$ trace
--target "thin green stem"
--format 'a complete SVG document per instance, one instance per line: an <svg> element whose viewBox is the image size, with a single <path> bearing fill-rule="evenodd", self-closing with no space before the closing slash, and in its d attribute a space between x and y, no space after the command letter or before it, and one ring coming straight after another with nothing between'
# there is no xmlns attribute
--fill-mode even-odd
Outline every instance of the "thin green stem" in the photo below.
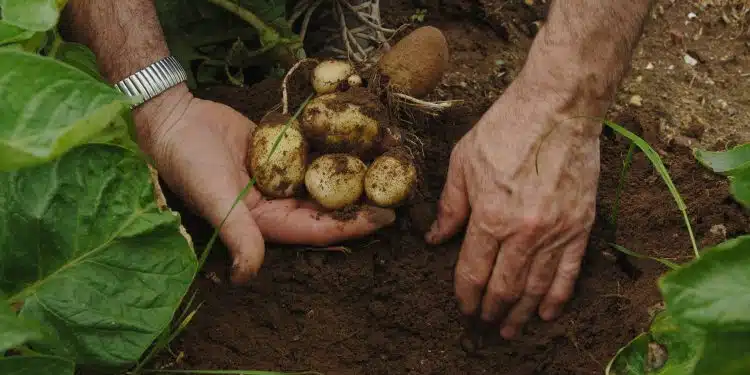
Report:
<svg viewBox="0 0 750 375"><path fill-rule="evenodd" d="M280 38L279 33L250 11L244 8L237 3L231 0L207 0L210 2L234 14L258 30L263 44L276 41Z"/></svg>

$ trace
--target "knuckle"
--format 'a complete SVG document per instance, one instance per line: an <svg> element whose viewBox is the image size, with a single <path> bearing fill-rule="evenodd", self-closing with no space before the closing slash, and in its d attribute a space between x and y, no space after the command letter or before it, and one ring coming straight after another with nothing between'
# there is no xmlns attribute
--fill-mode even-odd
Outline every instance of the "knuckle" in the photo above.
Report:
<svg viewBox="0 0 750 375"><path fill-rule="evenodd" d="M548 220L541 215L529 215L521 218L519 223L521 231L525 233L531 234L535 234L547 228L548 226Z"/></svg>
<svg viewBox="0 0 750 375"><path fill-rule="evenodd" d="M503 303L510 304L514 303L520 299L520 292L516 290L505 288L507 289L497 290L497 289L490 292L490 296L495 300Z"/></svg>
<svg viewBox="0 0 750 375"><path fill-rule="evenodd" d="M569 298L569 294L565 292L552 292L548 297L548 302L554 305L561 305L565 303Z"/></svg>
<svg viewBox="0 0 750 375"><path fill-rule="evenodd" d="M466 267L459 267L456 271L456 281L465 285L473 289L479 289L485 286L486 282L480 275L472 270Z"/></svg>

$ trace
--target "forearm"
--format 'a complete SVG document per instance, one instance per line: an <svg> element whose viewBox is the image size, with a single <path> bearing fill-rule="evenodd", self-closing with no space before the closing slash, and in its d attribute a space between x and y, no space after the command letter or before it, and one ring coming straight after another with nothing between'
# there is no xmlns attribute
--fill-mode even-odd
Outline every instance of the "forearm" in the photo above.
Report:
<svg viewBox="0 0 750 375"><path fill-rule="evenodd" d="M567 100L586 101L590 108L592 103L598 103L596 112L600 112L609 105L623 77L629 68L633 52L642 32L643 26L650 8L651 0L555 0L551 6L547 22L540 31L530 51L523 74L534 75L530 79L543 86L548 84L551 90L563 90L573 96Z"/></svg>
<svg viewBox="0 0 750 375"><path fill-rule="evenodd" d="M88 46L97 57L97 63L104 77L113 84L162 58L169 56L170 52L164 37L157 15L153 0L69 0L62 16L62 28L67 39ZM185 106L178 105L188 100L189 92L184 82L136 108L133 112L141 145L148 149L153 138L158 137L157 133L165 130L158 127L179 109Z"/></svg>

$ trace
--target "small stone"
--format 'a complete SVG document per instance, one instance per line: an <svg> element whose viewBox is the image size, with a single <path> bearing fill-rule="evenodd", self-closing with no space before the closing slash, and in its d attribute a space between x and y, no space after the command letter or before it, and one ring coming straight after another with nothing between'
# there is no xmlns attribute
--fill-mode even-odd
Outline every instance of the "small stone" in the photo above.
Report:
<svg viewBox="0 0 750 375"><path fill-rule="evenodd" d="M691 66L695 66L698 64L698 60L688 54L685 54L684 57L684 62L689 65Z"/></svg>
<svg viewBox="0 0 750 375"><path fill-rule="evenodd" d="M710 231L713 235L720 236L726 239L727 233L727 229L725 225L721 224L715 224L717 225L713 225L710 229Z"/></svg>
<svg viewBox="0 0 750 375"><path fill-rule="evenodd" d="M637 107L641 107L643 103L642 100L642 98L638 95L634 95L630 98L629 103L632 105Z"/></svg>
<svg viewBox="0 0 750 375"><path fill-rule="evenodd" d="M649 62L646 67L646 70L653 70L654 68L654 67L653 63Z"/></svg>
<svg viewBox="0 0 750 375"><path fill-rule="evenodd" d="M687 17L689 18L687 19L694 19L698 17L696 13L692 12L690 12Z"/></svg>

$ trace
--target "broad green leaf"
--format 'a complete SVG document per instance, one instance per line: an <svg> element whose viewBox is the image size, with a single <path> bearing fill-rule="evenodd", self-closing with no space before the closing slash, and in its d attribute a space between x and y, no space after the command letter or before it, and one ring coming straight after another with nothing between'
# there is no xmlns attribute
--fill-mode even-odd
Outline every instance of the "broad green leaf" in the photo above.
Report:
<svg viewBox="0 0 750 375"><path fill-rule="evenodd" d="M54 159L76 146L87 142L103 133L113 133L121 134L123 130L114 126L113 119L128 109L130 99L113 88L91 77L79 70L54 59L12 50L0 49L0 172L35 165Z"/></svg>
<svg viewBox="0 0 750 375"><path fill-rule="evenodd" d="M19 318L15 312L11 310L10 305L6 302L4 297L0 293L0 353L23 344L31 340L40 340L44 334L38 324Z"/></svg>
<svg viewBox="0 0 750 375"><path fill-rule="evenodd" d="M652 343L649 351L648 366L657 375L679 375L694 374L694 369L699 356L703 349L705 335L703 331L695 328L681 324L672 317L667 310L656 315L649 329L651 336Z"/></svg>
<svg viewBox="0 0 750 375"><path fill-rule="evenodd" d="M10 24L1 19L0 20L0 45L15 43L26 40L30 38L34 35L34 31L29 31Z"/></svg>
<svg viewBox="0 0 750 375"><path fill-rule="evenodd" d="M728 177L730 184L730 193L734 199L746 208L750 208L750 169L745 171Z"/></svg>
<svg viewBox="0 0 750 375"><path fill-rule="evenodd" d="M63 358L51 356L16 356L4 358L0 357L0 374L7 375L73 375L75 370L75 364L71 361Z"/></svg>
<svg viewBox="0 0 750 375"><path fill-rule="evenodd" d="M641 375L645 374L645 367L647 356L650 337L649 333L643 333L634 339L624 347L619 350L608 364L605 370L605 375Z"/></svg>
<svg viewBox="0 0 750 375"><path fill-rule="evenodd" d="M745 375L750 374L750 333L742 332L740 333L711 333L707 336L703 354L698 362L695 370L695 374L727 375Z"/></svg>
<svg viewBox="0 0 750 375"><path fill-rule="evenodd" d="M0 0L0 7L2 10L0 16L5 22L21 28L33 31L46 31L56 26L59 18L58 4L56 0Z"/></svg>
<svg viewBox="0 0 750 375"><path fill-rule="evenodd" d="M106 82L106 81L100 73L95 54L86 46L78 43L66 42L62 42L56 53L56 58L80 70L99 81Z"/></svg>
<svg viewBox="0 0 750 375"><path fill-rule="evenodd" d="M736 331L750 332L750 314L748 310L750 303L750 236L746 235L729 240L705 251L700 259L667 274L659 280L659 285L669 311L677 320L703 328L709 331L729 332Z"/></svg>
<svg viewBox="0 0 750 375"><path fill-rule="evenodd" d="M703 332L694 328L680 326L664 311L655 316L648 332L641 334L618 352L605 369L605 375L692 375L696 364L703 348L704 338Z"/></svg>
<svg viewBox="0 0 750 375"><path fill-rule="evenodd" d="M79 364L101 366L124 366L134 364L156 337L167 326L191 282L197 267L196 255L179 230L179 216L171 212L161 212L157 206L146 163L134 154L118 146L92 144L77 147L54 161L17 171L0 174L0 288L11 295L10 301L24 301L20 316L38 321L55 329L55 335L32 345L41 353L71 356Z"/></svg>
<svg viewBox="0 0 750 375"><path fill-rule="evenodd" d="M715 172L726 175L732 175L743 170L750 168L750 144L744 144L725 151L718 151L718 152L702 150L695 150L694 154L698 161L705 166Z"/></svg>

